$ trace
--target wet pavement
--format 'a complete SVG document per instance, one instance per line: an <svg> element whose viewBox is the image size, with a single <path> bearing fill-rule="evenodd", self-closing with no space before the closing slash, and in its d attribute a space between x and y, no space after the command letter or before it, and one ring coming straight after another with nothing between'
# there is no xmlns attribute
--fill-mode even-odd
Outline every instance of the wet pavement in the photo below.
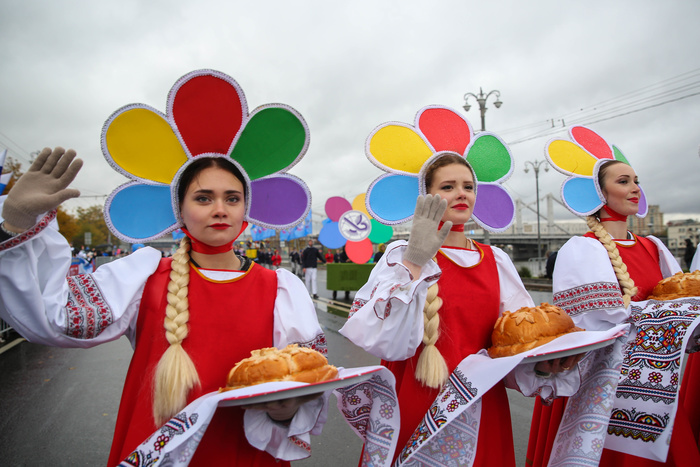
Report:
<svg viewBox="0 0 700 467"><path fill-rule="evenodd" d="M0 466L100 466L106 464L112 437L122 387L132 353L128 340L122 339L90 349L63 349L46 347L22 341L10 348L0 348ZM312 458L295 462L293 466L316 466L353 467L357 466L362 444L359 437L353 432L335 408L336 400L332 395L328 421L321 436L312 437ZM326 304L318 300L317 307L319 320L327 336L330 362L337 366L354 367L378 364L378 359L355 346L338 333L346 319L328 312ZM518 465L523 466L532 409L534 401L509 390ZM325 269L319 269L318 286L320 298L332 299L332 292L325 289ZM547 293L531 292L536 303L549 300ZM344 293L338 293L339 302L343 302Z"/></svg>

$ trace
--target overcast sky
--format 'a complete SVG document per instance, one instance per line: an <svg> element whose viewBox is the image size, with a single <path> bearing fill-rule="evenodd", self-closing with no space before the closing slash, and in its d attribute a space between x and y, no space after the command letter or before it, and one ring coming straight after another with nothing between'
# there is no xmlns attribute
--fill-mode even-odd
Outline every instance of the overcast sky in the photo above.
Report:
<svg viewBox="0 0 700 467"><path fill-rule="evenodd" d="M229 1L123 0L112 2L81 1L5 0L0 5L0 146L26 165L33 151L56 145L75 148L86 164L73 185L82 191L81 205L102 204L105 195L127 180L108 166L99 148L102 123L117 109L129 103L145 103L165 112L167 93L178 78L195 69L212 68L230 75L243 87L250 108L279 101L297 109L310 125L311 143L305 158L290 172L304 178L312 192L314 213L322 214L326 199L334 195L354 199L381 173L364 155L364 141L375 126L390 120L411 123L420 107L439 103L462 111L465 92L500 90L503 106L496 110L493 95L487 104L486 129L502 136L514 154L515 170L506 187L526 204L536 200L534 172L524 173L525 161L542 160L547 140L567 136L562 124L585 124L624 151L639 176L650 203L659 205L667 220L700 216L700 53L699 1L434 1L352 1L340 6L331 1ZM558 194L564 176L552 170L540 173L540 194ZM480 129L478 106L465 114L476 130ZM557 218L575 219L568 211L557 207Z"/></svg>

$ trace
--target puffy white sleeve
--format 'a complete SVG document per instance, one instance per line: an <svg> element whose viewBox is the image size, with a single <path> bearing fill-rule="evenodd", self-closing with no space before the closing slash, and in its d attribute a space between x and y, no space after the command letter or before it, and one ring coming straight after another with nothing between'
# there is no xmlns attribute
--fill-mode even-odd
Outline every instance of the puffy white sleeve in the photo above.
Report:
<svg viewBox="0 0 700 467"><path fill-rule="evenodd" d="M491 247L495 257L499 279L499 283L501 295L499 315L506 311L516 311L522 307L532 307L534 304L531 296L525 287L514 265L507 254L497 247Z"/></svg>
<svg viewBox="0 0 700 467"><path fill-rule="evenodd" d="M429 261L422 269L420 277L414 278L402 263L404 253L407 245L407 241L398 241L390 244L384 255L373 269L367 282L356 294L349 318L339 332L357 345L373 355L388 361L399 361L412 357L421 343L423 334L423 310L429 286L436 282L441 272L435 261Z"/></svg>
<svg viewBox="0 0 700 467"><path fill-rule="evenodd" d="M630 309L624 307L619 284L606 250L598 240L586 237L573 237L558 251L553 276L553 298L554 304L564 309L572 318L577 326L591 331L606 330L628 320Z"/></svg>
<svg viewBox="0 0 700 467"><path fill-rule="evenodd" d="M683 272L681 267L676 259L663 242L656 237L652 236L647 236L646 238L652 241L656 245L659 252L659 257L660 267L663 278L669 277L679 272ZM693 271L692 264L698 260L697 251L695 257L691 266L691 271Z"/></svg>
<svg viewBox="0 0 700 467"><path fill-rule="evenodd" d="M697 248L694 256L690 266L690 271L700 270L700 248Z"/></svg>
<svg viewBox="0 0 700 467"><path fill-rule="evenodd" d="M272 455L277 459L294 460L308 457L309 453L304 447L310 445L310 434L319 435L327 419L329 392L318 398L302 404L288 426L273 422L263 410L246 410L244 417L246 437L251 445ZM327 345L325 336L319 324L314 305L310 298L305 286L298 277L285 269L276 269L278 287L274 310L274 346L283 349L286 345L295 343L301 346L312 348L327 356Z"/></svg>
<svg viewBox="0 0 700 467"><path fill-rule="evenodd" d="M144 248L129 256L101 266L95 273L75 276L67 276L71 260L70 247L59 232L53 213L49 213L41 219L35 227L0 244L0 317L30 342L62 347L90 347L116 339L125 334L133 341L136 319L144 286L148 278L157 268L162 254L151 248Z"/></svg>

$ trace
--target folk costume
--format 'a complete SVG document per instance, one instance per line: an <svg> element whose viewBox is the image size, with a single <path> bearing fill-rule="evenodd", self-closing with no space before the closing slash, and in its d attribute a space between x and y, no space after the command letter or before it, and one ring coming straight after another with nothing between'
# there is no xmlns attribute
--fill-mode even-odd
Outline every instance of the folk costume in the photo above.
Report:
<svg viewBox="0 0 700 467"><path fill-rule="evenodd" d="M577 459L602 465L699 465L697 423L694 429L682 399L688 392L686 380L697 382L691 359L686 370L679 400L678 393L683 354L696 345L693 331L697 329L699 299L692 298L661 302L646 299L657 282L681 270L677 261L661 241L653 236L644 238L628 233L628 239L614 239L618 252L637 289L630 306L625 306L621 289L606 248L592 231L584 236L571 238L559 251L553 277L553 301L570 314L576 325L589 330L607 329L620 323L629 322L634 324L625 352L607 379L601 377L596 385L583 383L581 391L588 390L592 393L606 393L606 388L617 389L607 409L596 412L597 422L588 443L584 440L554 439L559 426L591 418L593 405L570 408L565 399L557 399L549 408L537 401L533 415L527 457L528 466L559 465L549 459L551 454L568 448ZM587 128L573 127L570 131L572 141L554 140L547 145L546 156L554 168L570 176L562 185L562 200L575 215L586 216L598 212L605 202L598 180L598 172L604 161L615 160L629 163L618 149ZM639 217L646 215L647 205L644 193L640 192Z"/></svg>
<svg viewBox="0 0 700 467"><path fill-rule="evenodd" d="M473 374L466 369L474 356L484 371L491 360L481 350L489 347L494 324L502 312L534 305L508 255L498 248L477 243L470 249L444 247L422 269L419 277L413 277L402 262L409 243L399 240L391 244L372 271L369 280L356 295L348 321L340 332L362 348L379 357L395 376L399 403L401 425L397 451L394 456L398 463L427 462L431 465L515 465L509 409L504 383L500 382L520 360L516 358L503 372L498 365L508 359L494 359L497 376L487 383L483 382L485 373ZM389 225L411 220L415 197L426 194L425 170L448 151L465 157L478 183L473 218L479 225L492 231L504 231L513 220L514 206L509 194L499 185L513 173L512 160L508 147L495 135L484 132L475 137L468 122L456 112L443 107L432 106L419 110L414 126L398 123L387 123L374 130L367 142L367 156L374 163L388 172L371 184L366 197L368 210L375 219ZM450 380L441 387L428 387L419 382L415 374L417 362L424 349L424 306L441 299L439 335L435 345L446 360ZM509 378L509 382L530 396L541 391L551 395L561 390L571 395L578 387L576 371L554 376L549 380L536 379L533 364L520 366ZM449 436L452 444L463 449L439 449L433 444L443 436ZM372 456L364 450L363 460ZM437 296L431 287L437 283ZM399 151L397 141L404 142Z"/></svg>
<svg viewBox="0 0 700 467"><path fill-rule="evenodd" d="M148 247L99 268L95 273L66 277L70 261L70 248L58 231L54 210L38 219L34 228L0 243L0 316L31 342L63 347L91 347L126 335L135 349L123 391L109 465L153 465L157 461L186 466L191 460L196 465L280 465L278 461L309 457L309 432L318 432L325 419L327 397L304 403L288 425L273 422L264 411L227 408L217 411L206 432L176 459L168 459L166 446L185 430L197 425L197 418L177 414L160 429L152 414L154 368L169 345L163 326L172 258L162 259L160 252ZM132 180L114 191L105 205L105 217L112 232L125 242L142 243L183 227L176 193L181 173L191 163L201 157L223 158L241 170L247 195L244 229L248 221L271 228L287 228L303 220L310 208L309 190L301 180L284 172L303 156L308 146L308 127L300 115L285 105L266 105L249 113L243 92L233 79L214 70L199 70L182 77L171 90L165 115L145 105L129 105L112 114L102 131L102 149L109 164ZM225 385L227 372L253 349L297 343L326 353L326 339L318 323L314 307L301 280L282 268L272 272L241 257L242 271L208 270L189 262L189 333L182 343L197 369L201 384L186 395L188 403ZM156 430L161 430L148 453L135 448Z"/></svg>

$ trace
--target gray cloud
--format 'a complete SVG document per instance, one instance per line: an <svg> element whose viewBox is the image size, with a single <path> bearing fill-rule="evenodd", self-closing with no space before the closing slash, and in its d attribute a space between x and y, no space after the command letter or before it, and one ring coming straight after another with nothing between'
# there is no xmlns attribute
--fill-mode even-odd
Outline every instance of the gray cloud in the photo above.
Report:
<svg viewBox="0 0 700 467"><path fill-rule="evenodd" d="M270 102L284 102L302 112L312 132L309 153L291 172L305 179L314 197L313 209L320 213L327 197L338 195L353 199L381 172L369 163L364 154L365 138L374 127L391 119L411 123L417 110L428 104L449 105L461 111L464 93L500 89L503 106L497 110L489 103L486 126L509 142L517 165L507 188L526 202L535 202L534 176L523 172L524 161L542 159L544 145L550 138L566 136L561 124L585 123L624 151L638 173L651 202L670 215L700 217L698 170L700 95L635 111L700 91L700 60L694 49L700 38L696 23L700 9L696 2L579 2L440 2L427 8L421 1L352 2L341 6L326 2L261 2L237 6L225 1L123 1L113 5L88 1L48 2L32 0L0 4L0 91L0 148L8 147L12 156L26 162L31 152L46 146L73 146L87 163L74 184L87 196L78 202L89 206L126 180L107 165L101 154L99 138L104 121L119 107L138 101L164 111L168 91L180 76L197 68L213 68L233 76L244 89L251 109ZM564 176L553 171L540 175L541 193L557 193ZM651 100L649 96L680 87L683 82L670 80L688 73L684 92ZM476 131L480 126L478 112L474 108L466 114ZM602 113L616 102L629 106ZM557 216L572 217L564 210Z"/></svg>

